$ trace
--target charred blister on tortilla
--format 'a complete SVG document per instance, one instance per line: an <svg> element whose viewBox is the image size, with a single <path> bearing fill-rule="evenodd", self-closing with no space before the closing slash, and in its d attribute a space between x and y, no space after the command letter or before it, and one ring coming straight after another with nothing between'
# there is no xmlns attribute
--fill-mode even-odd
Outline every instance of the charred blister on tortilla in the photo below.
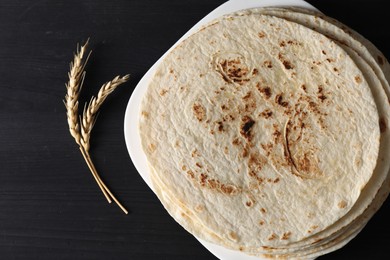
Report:
<svg viewBox="0 0 390 260"><path fill-rule="evenodd" d="M242 121L240 133L247 141L251 141L252 137L251 129L255 123L255 122L251 117L247 116L246 116L242 118Z"/></svg>
<svg viewBox="0 0 390 260"><path fill-rule="evenodd" d="M270 87L266 86L263 86L261 82L257 82L256 85L257 90L260 92L263 97L263 98L267 100L268 99L272 96L272 92Z"/></svg>
<svg viewBox="0 0 390 260"><path fill-rule="evenodd" d="M213 57L212 63L216 72L217 72L221 75L224 82L231 84L235 84L242 85L250 81L251 77L258 75L258 69L254 68L249 68L246 64L244 56L240 54L232 52L217 52Z"/></svg>
<svg viewBox="0 0 390 260"><path fill-rule="evenodd" d="M286 70L289 70L294 69L295 66L293 65L291 61L286 59L282 53L279 53L278 56L278 58L281 62Z"/></svg>
<svg viewBox="0 0 390 260"><path fill-rule="evenodd" d="M186 173L187 173L187 177L194 183L194 185L212 190L216 191L223 194L232 196L237 195L243 191L243 189L233 184L227 183L225 183L220 180L216 178L210 178L208 174L204 173L199 173L191 170L187 170ZM187 169L188 168L184 166L183 168Z"/></svg>

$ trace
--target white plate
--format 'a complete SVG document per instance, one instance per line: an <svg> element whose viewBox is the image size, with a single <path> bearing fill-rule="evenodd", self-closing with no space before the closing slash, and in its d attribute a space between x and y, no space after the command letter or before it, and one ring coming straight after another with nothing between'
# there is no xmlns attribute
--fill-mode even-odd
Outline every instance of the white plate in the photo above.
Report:
<svg viewBox="0 0 390 260"><path fill-rule="evenodd" d="M138 126L141 102L143 97L146 92L148 84L156 69L163 59L173 48L190 35L197 31L201 27L214 19L226 14L245 9L258 7L273 6L293 6L309 8L315 10L316 10L312 5L302 0L230 0L220 6L211 12L201 20L186 33L150 68L139 82L131 96L126 110L124 124L124 131L126 144L131 158L137 170L148 186L153 190L150 178L147 164L147 160L142 148ZM258 260L262 258L250 256L240 252L227 249L218 245L212 244L197 238L201 244L217 257L224 260L234 260L238 259L243 260Z"/></svg>

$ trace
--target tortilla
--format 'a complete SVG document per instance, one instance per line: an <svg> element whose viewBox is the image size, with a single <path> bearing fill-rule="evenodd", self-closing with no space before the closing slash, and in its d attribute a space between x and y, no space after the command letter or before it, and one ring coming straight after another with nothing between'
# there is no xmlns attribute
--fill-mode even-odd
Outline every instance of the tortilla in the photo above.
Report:
<svg viewBox="0 0 390 260"><path fill-rule="evenodd" d="M151 81L143 101L140 128L142 143L149 162L154 169L152 178L158 179L169 193L169 197L158 195L161 202L174 198L190 210L192 221L183 221L181 214L173 214L179 207L168 209L175 219L191 232L199 222L211 232L199 232L198 237L210 242L221 243L230 248L244 251L265 246L278 247L301 241L326 229L347 214L359 199L362 190L371 179L378 155L380 133L378 111L367 80L354 61L341 47L321 34L301 25L278 18L264 15L244 15L218 20L182 42L178 47L168 54Z"/></svg>

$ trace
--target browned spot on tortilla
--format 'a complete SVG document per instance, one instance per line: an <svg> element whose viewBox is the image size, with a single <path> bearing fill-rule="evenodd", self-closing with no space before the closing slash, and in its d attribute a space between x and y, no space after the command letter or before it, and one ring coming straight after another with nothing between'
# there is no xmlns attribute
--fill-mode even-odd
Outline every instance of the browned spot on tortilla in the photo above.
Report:
<svg viewBox="0 0 390 260"><path fill-rule="evenodd" d="M358 75L356 75L354 79L355 79L356 83L360 84L362 81L361 77Z"/></svg>
<svg viewBox="0 0 390 260"><path fill-rule="evenodd" d="M145 111L142 111L141 114L143 117L148 118L149 118L149 113Z"/></svg>
<svg viewBox="0 0 390 260"><path fill-rule="evenodd" d="M326 54L325 50L322 50L322 52L325 56Z"/></svg>
<svg viewBox="0 0 390 260"><path fill-rule="evenodd" d="M224 153L227 154L228 154L229 150L227 146L225 146L224 149Z"/></svg>
<svg viewBox="0 0 390 260"><path fill-rule="evenodd" d="M199 204L199 205L196 206L195 209L197 212L203 212L203 211L205 207L204 206Z"/></svg>
<svg viewBox="0 0 390 260"><path fill-rule="evenodd" d="M279 43L280 47L285 47L286 46L286 42L284 41L282 41Z"/></svg>
<svg viewBox="0 0 390 260"><path fill-rule="evenodd" d="M259 223L259 225L264 225L265 223L265 221L264 220L260 220Z"/></svg>
<svg viewBox="0 0 390 260"><path fill-rule="evenodd" d="M279 105L283 107L287 107L288 106L288 102L287 101L283 101L283 94L279 94L275 96L275 102Z"/></svg>
<svg viewBox="0 0 390 260"><path fill-rule="evenodd" d="M259 185L263 183L264 182L264 178L259 177L257 173L258 173L262 170L263 166L267 163L267 159L262 155L257 152L254 152L249 155L248 164L248 174L249 176L257 181Z"/></svg>
<svg viewBox="0 0 390 260"><path fill-rule="evenodd" d="M157 148L155 144L151 143L150 143L148 147L150 152L152 152L153 153L156 149Z"/></svg>
<svg viewBox="0 0 390 260"><path fill-rule="evenodd" d="M277 179L273 179L275 180L272 182L277 183L281 180L279 178L275 178Z"/></svg>
<svg viewBox="0 0 390 260"><path fill-rule="evenodd" d="M279 143L281 142L281 138L282 136L281 132L280 132L277 124L274 124L273 127L274 128L274 132L272 134L274 143L277 144L275 143Z"/></svg>
<svg viewBox="0 0 390 260"><path fill-rule="evenodd" d="M233 139L232 143L233 145L237 145L241 144L241 142L238 138L234 138L236 139Z"/></svg>
<svg viewBox="0 0 390 260"><path fill-rule="evenodd" d="M378 62L380 65L384 65L384 60L379 54L377 57Z"/></svg>
<svg viewBox="0 0 390 260"><path fill-rule="evenodd" d="M266 213L266 209L265 208L261 208L260 210L262 213Z"/></svg>
<svg viewBox="0 0 390 260"><path fill-rule="evenodd" d="M278 236L274 233L272 233L268 238L269 241L271 241L277 238Z"/></svg>
<svg viewBox="0 0 390 260"><path fill-rule="evenodd" d="M261 246L262 249L268 250L277 249L275 247L265 246ZM270 258L275 258L273 256Z"/></svg>
<svg viewBox="0 0 390 260"><path fill-rule="evenodd" d="M273 143L263 144L262 142L261 145L262 149L266 152L265 153L266 156L270 156L271 153L273 149Z"/></svg>
<svg viewBox="0 0 390 260"><path fill-rule="evenodd" d="M220 132L224 131L224 126L222 121L218 121L217 123L218 127L218 131Z"/></svg>
<svg viewBox="0 0 390 260"><path fill-rule="evenodd" d="M180 147L180 141L178 140L176 140L175 145L176 149L178 147Z"/></svg>
<svg viewBox="0 0 390 260"><path fill-rule="evenodd" d="M200 168L204 168L203 167L199 162L196 162L196 166Z"/></svg>
<svg viewBox="0 0 390 260"><path fill-rule="evenodd" d="M265 109L264 111L260 113L260 116L266 118L264 119L268 119L272 116L273 112L269 109Z"/></svg>
<svg viewBox="0 0 390 260"><path fill-rule="evenodd" d="M194 171L188 170L187 173L188 176L193 179L195 178L195 174L192 172Z"/></svg>
<svg viewBox="0 0 390 260"><path fill-rule="evenodd" d="M259 38L263 38L267 35L263 32L259 32L258 35Z"/></svg>
<svg viewBox="0 0 390 260"><path fill-rule="evenodd" d="M247 93L242 99L245 101L246 101L252 97L252 92L250 91L248 92Z"/></svg>
<svg viewBox="0 0 390 260"><path fill-rule="evenodd" d="M265 63L263 63L265 67L270 68L274 67L273 66L271 61L267 60L265 61L263 62Z"/></svg>
<svg viewBox="0 0 390 260"><path fill-rule="evenodd" d="M295 68L294 67L291 63L290 61L284 60L283 63L284 67L288 70Z"/></svg>
<svg viewBox="0 0 390 260"><path fill-rule="evenodd" d="M228 110L228 107L226 105L222 105L221 108L223 110Z"/></svg>
<svg viewBox="0 0 390 260"><path fill-rule="evenodd" d="M199 156L198 151L197 149L194 149L191 154L192 157L196 157Z"/></svg>
<svg viewBox="0 0 390 260"><path fill-rule="evenodd" d="M323 63L320 61L313 61L312 63L317 65L321 65Z"/></svg>
<svg viewBox="0 0 390 260"><path fill-rule="evenodd" d="M232 231L228 233L229 238L234 241L237 241L238 239L238 238L237 234Z"/></svg>
<svg viewBox="0 0 390 260"><path fill-rule="evenodd" d="M229 60L224 60L218 63L217 72L219 72L225 82L230 83L234 82L239 84L241 85L250 80L250 79L245 77L249 74L249 69L242 63L240 58L238 56L237 58Z"/></svg>
<svg viewBox="0 0 390 260"><path fill-rule="evenodd" d="M205 109L202 105L198 103L194 103L193 106L193 112L195 116L198 120L200 122L202 122L204 120L205 116L206 112L205 114Z"/></svg>
<svg viewBox="0 0 390 260"><path fill-rule="evenodd" d="M299 158L298 163L297 161L297 166L300 171L309 172L313 171L315 166L313 164L313 160L312 162L311 157L309 153L310 152L305 152L303 156L304 157Z"/></svg>
<svg viewBox="0 0 390 260"><path fill-rule="evenodd" d="M317 96L319 100L320 99L321 102L324 102L325 98L326 100L327 98L324 94L323 86L321 85L319 85L318 88Z"/></svg>
<svg viewBox="0 0 390 260"><path fill-rule="evenodd" d="M381 134L382 133L384 133L387 129L386 119L382 117L379 119L379 124Z"/></svg>
<svg viewBox="0 0 390 260"><path fill-rule="evenodd" d="M362 163L362 162L361 158L356 158L355 160L355 164L357 167L361 167Z"/></svg>
<svg viewBox="0 0 390 260"><path fill-rule="evenodd" d="M240 246L239 249L239 251L243 251L244 249L244 247Z"/></svg>
<svg viewBox="0 0 390 260"><path fill-rule="evenodd" d="M302 84L301 87L303 91L304 89L304 92L307 92L307 89L305 84Z"/></svg>
<svg viewBox="0 0 390 260"><path fill-rule="evenodd" d="M240 129L240 134L244 137L249 141L252 139L251 131L253 126L255 123L255 122L251 117L247 116L245 116L244 118L243 116L242 123Z"/></svg>
<svg viewBox="0 0 390 260"><path fill-rule="evenodd" d="M226 121L234 121L235 119L236 118L232 115L230 114L228 114L224 116L223 119L224 123Z"/></svg>
<svg viewBox="0 0 390 260"><path fill-rule="evenodd" d="M233 194L236 190L237 188L235 186L231 185L227 185L221 184L221 191L226 194Z"/></svg>
<svg viewBox="0 0 390 260"><path fill-rule="evenodd" d="M341 208L341 209L346 207L347 206L347 202L343 200L338 203L338 207Z"/></svg>
<svg viewBox="0 0 390 260"><path fill-rule="evenodd" d="M169 72L171 74L173 74L174 70L172 69L170 69Z"/></svg>
<svg viewBox="0 0 390 260"><path fill-rule="evenodd" d="M242 97L243 100L245 105L244 106L244 112L248 113L252 113L256 108L257 107L256 100L253 95L251 91L248 91L246 95ZM243 112L242 109L243 108L240 108L240 112Z"/></svg>
<svg viewBox="0 0 390 260"><path fill-rule="evenodd" d="M208 178L208 176L206 174L202 173L199 175L199 179L201 186L205 186L206 185L206 181Z"/></svg>
<svg viewBox="0 0 390 260"><path fill-rule="evenodd" d="M290 45L298 45L302 46L302 43L299 42L295 40L289 40L286 42Z"/></svg>
<svg viewBox="0 0 390 260"><path fill-rule="evenodd" d="M262 87L259 82L258 84L257 82L256 87L258 90L262 95L265 99L269 99L271 97L272 93L270 87Z"/></svg>
<svg viewBox="0 0 390 260"><path fill-rule="evenodd" d="M257 75L258 73L258 69L254 68L252 71L252 75Z"/></svg>
<svg viewBox="0 0 390 260"><path fill-rule="evenodd" d="M182 167L183 172L184 171L188 170L187 169L187 168L184 164Z"/></svg>
<svg viewBox="0 0 390 260"><path fill-rule="evenodd" d="M234 185L221 183L219 180L214 179L210 179L209 180L208 175L202 173L202 174L199 175L199 182L201 186L205 186L210 189L212 189L218 192L223 193L227 195L234 195L241 191L240 190L240 189L235 186Z"/></svg>
<svg viewBox="0 0 390 260"><path fill-rule="evenodd" d="M291 235L291 232L287 232L283 233L283 234L281 238L281 240L288 240Z"/></svg>
<svg viewBox="0 0 390 260"><path fill-rule="evenodd" d="M244 158L248 156L249 154L249 149L247 146L243 148L242 153L242 157Z"/></svg>
<svg viewBox="0 0 390 260"><path fill-rule="evenodd" d="M163 96L169 91L167 89L162 89L159 94L161 95L159 96Z"/></svg>
<svg viewBox="0 0 390 260"><path fill-rule="evenodd" d="M289 70L294 68L293 64L289 61L285 59L283 55L280 52L278 56L278 57L280 61L281 61L285 68L285 69Z"/></svg>
<svg viewBox="0 0 390 260"><path fill-rule="evenodd" d="M249 207L253 206L253 202L252 201L248 201L244 204L248 207Z"/></svg>

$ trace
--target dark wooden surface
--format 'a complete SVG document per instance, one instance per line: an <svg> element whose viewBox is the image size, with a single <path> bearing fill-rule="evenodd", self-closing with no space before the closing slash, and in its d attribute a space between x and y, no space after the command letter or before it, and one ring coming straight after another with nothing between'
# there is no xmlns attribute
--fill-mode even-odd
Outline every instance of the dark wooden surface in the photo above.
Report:
<svg viewBox="0 0 390 260"><path fill-rule="evenodd" d="M98 1L86 0L50 1L2 0L0 4L0 259L216 259L211 254L169 217L157 199L137 173L126 150L123 131L124 112L129 98L135 86L145 72L175 41L200 19L225 1L221 0L117 1ZM129 210L129 215L125 215L114 205L108 205L90 174L73 140L69 134L62 100L65 94L68 66L77 43L91 37L92 56L87 67L87 75L81 98L83 102L96 92L101 84L119 74L131 73L131 80L116 91L107 101L103 108L92 134L92 156L102 177ZM372 41L390 58L388 10L385 6L386 1L361 1L311 0L319 9L353 27ZM387 201L362 233L343 249L321 259L389 259L390 231L390 205Z"/></svg>

